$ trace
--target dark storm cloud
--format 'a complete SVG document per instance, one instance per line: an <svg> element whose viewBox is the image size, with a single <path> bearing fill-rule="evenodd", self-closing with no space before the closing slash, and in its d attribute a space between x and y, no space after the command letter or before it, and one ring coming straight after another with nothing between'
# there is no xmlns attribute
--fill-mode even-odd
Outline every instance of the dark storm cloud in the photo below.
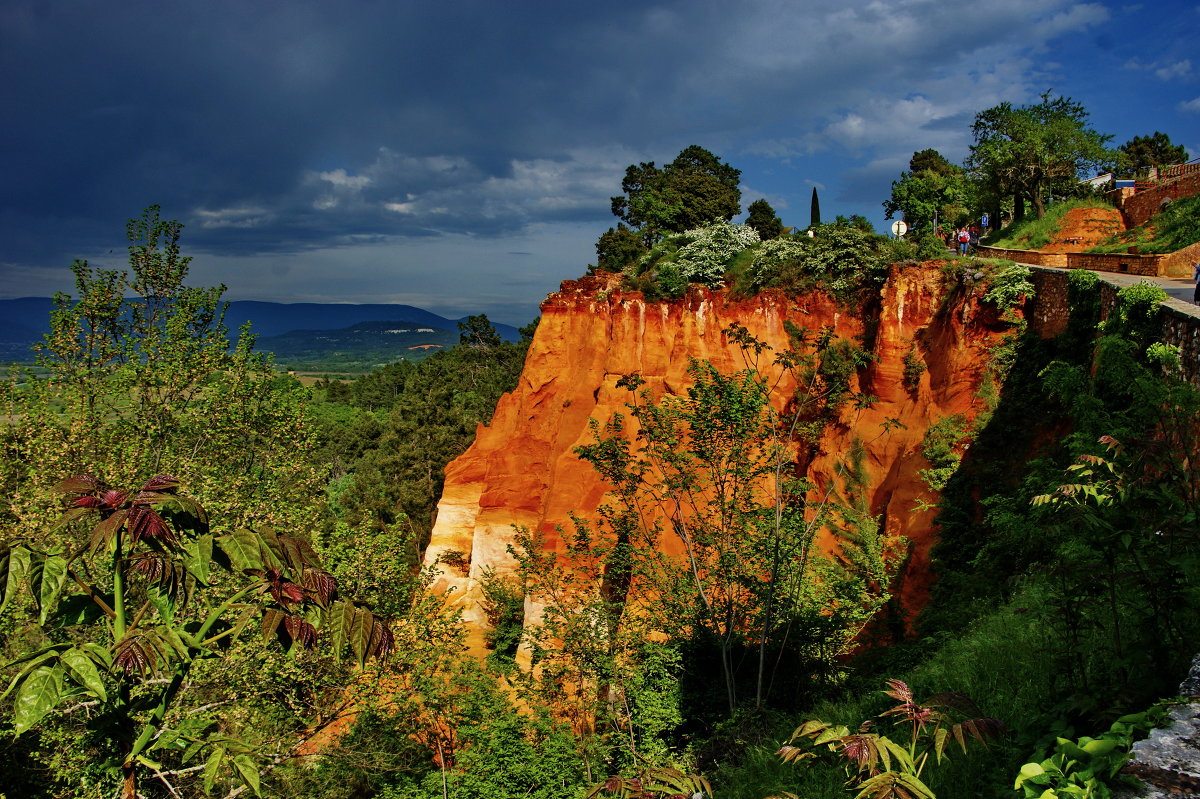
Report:
<svg viewBox="0 0 1200 799"><path fill-rule="evenodd" d="M105 4L88 0L9 0L0 6L0 105L12 115L0 129L0 266L21 275L122 249L123 221L153 201L187 224L188 249L211 254L241 282L284 276L313 294L335 251L372 253L339 261L355 267L353 297L372 297L371 280L392 279L407 260L456 275L459 288L486 278L488 258L515 258L513 246L544 261L563 258L561 278L579 274L597 234L613 222L608 207L627 163L666 159L691 142L707 146L744 171L743 180L786 207L807 208L812 181L830 186L829 199L875 207L913 151L930 146L961 159L974 112L1002 100L1024 101L1059 76L1039 51L1049 41L1097 28L1109 15L1108 5L1067 0L1011 0L1003 4L960 0L776 0L594 3L465 1L461 2L128 2Z"/></svg>

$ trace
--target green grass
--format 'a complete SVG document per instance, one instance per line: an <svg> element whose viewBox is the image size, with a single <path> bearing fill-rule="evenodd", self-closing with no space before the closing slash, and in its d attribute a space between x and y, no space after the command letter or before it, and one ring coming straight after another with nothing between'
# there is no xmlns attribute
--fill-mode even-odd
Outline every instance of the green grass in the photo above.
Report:
<svg viewBox="0 0 1200 799"><path fill-rule="evenodd" d="M1175 252L1200 241L1200 194L1191 197L1180 199L1172 203L1161 213L1153 217L1144 224L1113 236L1088 251L1098 253L1115 253L1130 252L1133 247L1138 253L1155 254Z"/></svg>
<svg viewBox="0 0 1200 799"><path fill-rule="evenodd" d="M1013 223L997 232L986 242L988 246L1017 249L1036 249L1050 244L1057 238L1061 221L1068 211L1078 208L1099 208L1110 209L1114 207L1105 201L1090 197L1069 200L1049 206L1043 218L1038 220L1035 215L1028 215L1021 220Z"/></svg>

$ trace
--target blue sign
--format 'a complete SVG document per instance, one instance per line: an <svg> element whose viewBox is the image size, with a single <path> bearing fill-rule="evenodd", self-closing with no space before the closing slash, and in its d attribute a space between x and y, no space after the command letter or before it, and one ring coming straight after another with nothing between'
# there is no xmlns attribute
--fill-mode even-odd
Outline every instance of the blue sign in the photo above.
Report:
<svg viewBox="0 0 1200 799"><path fill-rule="evenodd" d="M989 215L985 213L981 218L981 227L988 228L989 219Z"/></svg>

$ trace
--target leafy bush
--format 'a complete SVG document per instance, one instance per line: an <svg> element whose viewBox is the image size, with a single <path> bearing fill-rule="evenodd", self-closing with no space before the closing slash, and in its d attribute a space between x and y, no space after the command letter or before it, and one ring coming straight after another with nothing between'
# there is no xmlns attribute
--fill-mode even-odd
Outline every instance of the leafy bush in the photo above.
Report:
<svg viewBox="0 0 1200 799"><path fill-rule="evenodd" d="M1040 762L1031 762L1023 765L1013 787L1021 791L1024 799L1066 799L1073 796L1082 799L1111 799L1113 787L1135 787L1136 781L1121 778L1121 769L1129 759L1134 739L1142 737L1151 729L1162 724L1165 715L1161 707L1156 706L1149 711L1124 716L1116 720L1108 731L1095 738L1085 736L1076 740L1059 737L1054 748L1054 754Z"/></svg>
<svg viewBox="0 0 1200 799"><path fill-rule="evenodd" d="M1029 267L1009 261L1001 261L986 272L987 289L984 295L984 300L992 302L1003 311L1008 311L1023 301L1025 297L1033 293L1034 287L1030 280L1031 272Z"/></svg>
<svg viewBox="0 0 1200 799"><path fill-rule="evenodd" d="M922 441L922 454L931 463L930 468L920 470L921 477L931 489L937 491L943 488L954 473L962 459L961 448L970 431L966 418L961 414L955 414L939 420L930 426Z"/></svg>

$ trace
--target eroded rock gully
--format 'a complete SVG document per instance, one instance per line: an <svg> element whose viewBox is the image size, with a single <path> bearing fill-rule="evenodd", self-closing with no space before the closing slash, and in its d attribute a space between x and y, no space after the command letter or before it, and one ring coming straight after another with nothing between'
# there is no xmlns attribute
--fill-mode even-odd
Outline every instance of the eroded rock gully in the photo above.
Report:
<svg viewBox="0 0 1200 799"><path fill-rule="evenodd" d="M559 546L556 525L569 525L568 514L592 515L608 490L591 468L573 454L573 447L592 441L588 419L606 420L615 412L625 412L630 392L615 385L624 374L639 373L654 392L680 393L686 389L689 358L708 359L722 372L745 368L742 350L722 333L733 322L745 326L753 336L780 350L788 345L784 321L815 331L828 325L840 338L866 340L877 360L855 378L853 389L879 398L869 410L844 409L839 423L828 426L809 467L809 479L827 486L836 465L857 438L865 445L870 504L888 533L908 537L913 547L902 582L902 602L910 612L922 606L929 590L929 550L936 536L928 504L937 500L917 473L929 465L921 453L921 442L931 424L954 413L974 417L984 406L977 394L987 367L988 351L1009 328L971 286L946 281L937 264L892 268L877 308L849 311L821 293L794 297L771 291L746 300L693 286L684 300L647 303L639 293L621 293L613 276L597 276L566 282L541 305L542 317L517 389L501 398L490 426L480 428L474 444L449 466L426 559L432 565L449 552L462 553L439 565L434 590L451 590L479 649L486 624L478 579L490 570L501 576L515 567L506 550L517 525L544 533L547 546ZM905 358L914 348L927 367L914 390L904 384ZM526 619L537 618L540 609L527 601ZM775 400L781 404L793 386L783 386ZM904 427L885 428L887 419L898 419Z"/></svg>

